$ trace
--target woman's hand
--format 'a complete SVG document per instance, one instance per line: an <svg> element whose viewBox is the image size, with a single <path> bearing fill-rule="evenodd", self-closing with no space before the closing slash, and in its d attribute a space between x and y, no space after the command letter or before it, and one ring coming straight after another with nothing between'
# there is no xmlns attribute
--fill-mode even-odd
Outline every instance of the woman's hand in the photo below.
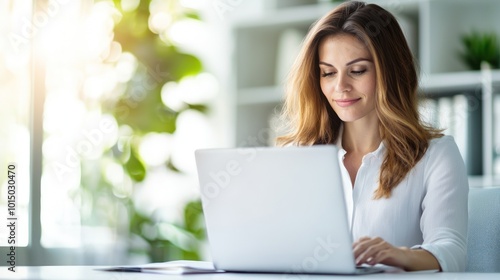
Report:
<svg viewBox="0 0 500 280"><path fill-rule="evenodd" d="M353 247L355 259L357 265L365 264L374 265L379 263L387 265L399 267L403 268L407 266L407 254L409 249L404 247L398 248L393 246L384 240L378 237L375 238L363 237L358 240L359 241L354 242Z"/></svg>
<svg viewBox="0 0 500 280"><path fill-rule="evenodd" d="M373 238L367 237L362 237L353 244L354 257L357 265L366 264L372 265L381 264L398 267L407 270L421 270L440 269L439 263L433 255L427 251L421 249L411 250L406 247L396 247L378 237Z"/></svg>

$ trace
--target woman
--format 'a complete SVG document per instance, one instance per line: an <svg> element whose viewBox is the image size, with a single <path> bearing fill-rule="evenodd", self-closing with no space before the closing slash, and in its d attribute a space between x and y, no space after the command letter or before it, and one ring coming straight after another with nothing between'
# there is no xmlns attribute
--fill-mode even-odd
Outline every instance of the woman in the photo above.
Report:
<svg viewBox="0 0 500 280"><path fill-rule="evenodd" d="M298 145L335 144L339 146L339 160L343 169L344 192L347 199L349 217L355 242L353 248L357 264L382 264L400 267L406 270L422 270L461 271L465 269L466 249L468 181L463 160L452 137L443 135L437 130L423 124L420 119L417 108L417 92L418 80L413 57L398 23L390 13L376 5L350 1L342 4L319 20L310 31L289 77L283 116L288 124L289 134L278 138L278 143L282 145L293 144Z"/></svg>

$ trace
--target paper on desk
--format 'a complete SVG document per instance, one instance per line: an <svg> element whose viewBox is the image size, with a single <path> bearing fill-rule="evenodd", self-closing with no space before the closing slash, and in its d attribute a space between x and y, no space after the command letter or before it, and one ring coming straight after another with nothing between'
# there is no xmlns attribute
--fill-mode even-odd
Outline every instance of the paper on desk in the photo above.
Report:
<svg viewBox="0 0 500 280"><path fill-rule="evenodd" d="M376 264L375 267L378 267L384 270L384 273L435 273L440 271L436 269L432 270L428 270L412 271L406 271L398 267L391 266L380 264Z"/></svg>
<svg viewBox="0 0 500 280"><path fill-rule="evenodd" d="M105 271L126 272L141 272L145 273L168 274L189 274L212 273L216 273L225 272L222 270L216 270L212 262L200 261L179 260L175 261L156 263L152 263L141 265L123 266L119 266L100 269Z"/></svg>

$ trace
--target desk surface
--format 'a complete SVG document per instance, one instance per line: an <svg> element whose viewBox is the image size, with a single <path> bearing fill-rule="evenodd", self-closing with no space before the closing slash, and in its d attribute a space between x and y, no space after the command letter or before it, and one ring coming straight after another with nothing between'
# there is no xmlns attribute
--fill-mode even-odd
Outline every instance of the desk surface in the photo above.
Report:
<svg viewBox="0 0 500 280"><path fill-rule="evenodd" d="M0 267L0 279L56 279L83 280L94 279L98 280L102 279L111 280L132 280L139 279L143 280L152 279L189 279L193 280L216 279L255 279L264 280L283 279L300 280L331 279L343 279L354 280L353 276L315 275L293 275L271 274L239 274L229 273L209 274L187 275L166 275L142 273L122 272L107 272L94 270L98 266L66 266L16 267L16 272L8 271L6 266ZM467 280L496 280L500 279L500 273L396 273L384 273L359 276L354 276L366 279L395 279L430 280L434 279Z"/></svg>

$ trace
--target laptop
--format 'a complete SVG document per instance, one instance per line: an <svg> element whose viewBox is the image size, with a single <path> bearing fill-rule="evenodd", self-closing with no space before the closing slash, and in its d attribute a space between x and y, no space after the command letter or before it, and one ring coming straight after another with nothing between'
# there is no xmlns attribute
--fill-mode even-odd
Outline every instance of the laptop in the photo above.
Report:
<svg viewBox="0 0 500 280"><path fill-rule="evenodd" d="M348 223L338 159L338 148L333 145L318 145L309 147L273 147L214 149L195 150L195 154L203 208L211 257L215 268L229 272L238 272L332 274L363 274L383 271L374 267L356 268L352 247L352 237Z"/></svg>

